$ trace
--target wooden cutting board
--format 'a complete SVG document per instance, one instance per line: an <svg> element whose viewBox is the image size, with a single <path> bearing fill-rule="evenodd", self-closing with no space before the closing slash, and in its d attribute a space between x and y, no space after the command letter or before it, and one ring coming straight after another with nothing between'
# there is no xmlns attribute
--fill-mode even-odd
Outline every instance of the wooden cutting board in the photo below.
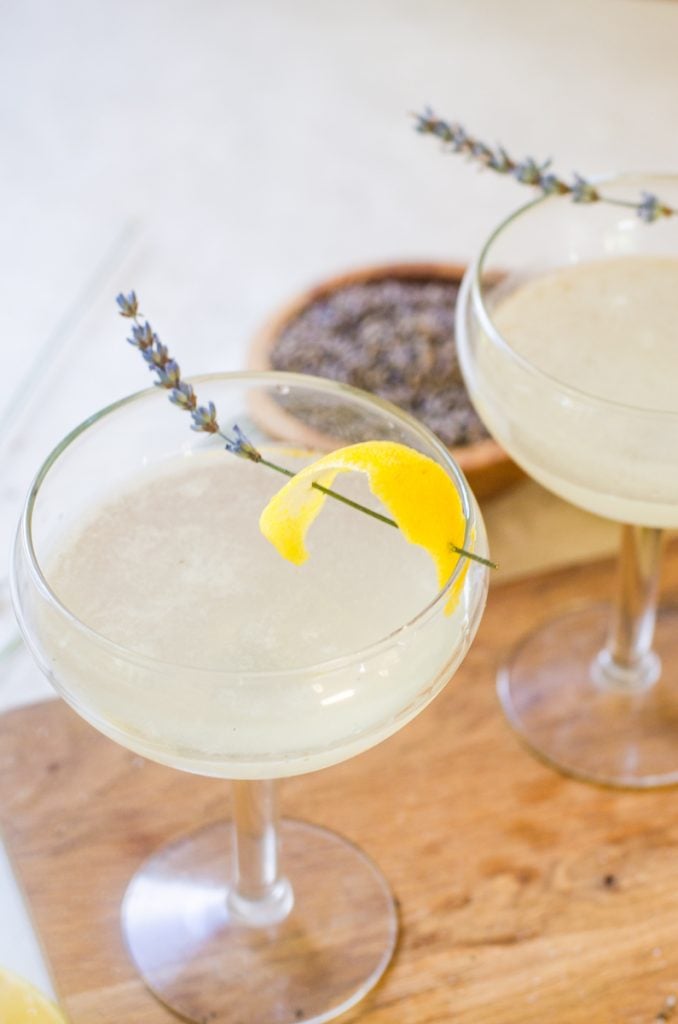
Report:
<svg viewBox="0 0 678 1024"><path fill-rule="evenodd" d="M612 567L606 563L536 577L494 589L473 651L449 687L415 722L381 746L345 764L283 783L282 802L286 813L334 828L363 847L380 865L398 897L403 932L394 960L380 986L342 1021L381 1024L650 1024L670 1019L678 989L678 791L668 790L643 793L608 791L563 778L528 754L505 724L493 693L496 664L515 640L557 610L585 597L603 598L611 587ZM100 736L59 701L10 712L0 722L0 820L62 1000L73 1024L164 1024L177 1020L148 993L128 960L119 934L118 909L127 881L143 859L167 840L229 814L228 785L155 766ZM674 544L666 559L664 588L678 587L678 548Z"/></svg>

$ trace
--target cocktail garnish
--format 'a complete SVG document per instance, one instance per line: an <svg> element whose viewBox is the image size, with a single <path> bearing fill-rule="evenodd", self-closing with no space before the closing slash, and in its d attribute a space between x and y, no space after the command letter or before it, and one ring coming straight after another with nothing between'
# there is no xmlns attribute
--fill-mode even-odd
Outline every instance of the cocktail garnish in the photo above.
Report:
<svg viewBox="0 0 678 1024"><path fill-rule="evenodd" d="M136 294L133 290L127 295L120 293L116 298L120 315L133 321L132 336L126 340L140 351L149 368L156 376L155 385L169 390L169 400L192 416L191 429L220 436L225 442L225 449L234 454L267 467L290 478L294 478L300 475L265 458L249 440L238 425L234 424L231 436L223 432L218 422L215 405L210 401L206 406L199 406L197 397L191 384L182 380L179 364L170 356L167 347L162 344L148 321L142 321ZM328 496L388 525L398 528L400 523L331 489L320 481L313 480L310 485L321 497ZM495 563L458 546L448 536L447 544L453 565L460 556L496 569ZM395 446L407 451L413 451L405 446ZM440 472L445 476L444 471L439 467Z"/></svg>
<svg viewBox="0 0 678 1024"><path fill-rule="evenodd" d="M56 1006L26 980L0 968L0 1021L4 1024L50 1024L66 1024L65 1019Z"/></svg>
<svg viewBox="0 0 678 1024"><path fill-rule="evenodd" d="M569 183L551 171L551 159L540 162L530 157L515 162L501 145L493 148L470 135L459 123L452 123L438 117L429 107L421 113L415 114L415 130L421 134L428 134L440 139L451 152L464 154L471 160L498 173L513 176L518 182L536 187L545 195L570 195L574 202L584 204L602 202L635 210L641 220L650 223L659 219L676 215L678 211L664 203L654 194L642 191L640 201L623 200L607 196L593 183L577 173Z"/></svg>
<svg viewBox="0 0 678 1024"><path fill-rule="evenodd" d="M439 584L442 588L450 578L459 559L465 532L466 522L460 496L452 480L438 463L417 451L402 444L386 441L370 441L341 448L326 455L300 471L273 496L262 513L259 523L262 532L284 558L298 565L303 564L309 555L305 542L307 532L324 505L329 488L338 474L350 471L365 472L372 492L392 514L395 522L409 542L423 547L431 556L436 566ZM463 581L466 565L456 582L448 604L448 610L456 603L455 599ZM320 483L324 491L313 490L312 483Z"/></svg>

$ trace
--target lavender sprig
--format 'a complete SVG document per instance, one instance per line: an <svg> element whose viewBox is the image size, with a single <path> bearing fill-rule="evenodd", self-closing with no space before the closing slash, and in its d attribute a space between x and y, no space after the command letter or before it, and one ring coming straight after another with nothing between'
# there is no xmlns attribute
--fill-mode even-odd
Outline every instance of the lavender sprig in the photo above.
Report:
<svg viewBox="0 0 678 1024"><path fill-rule="evenodd" d="M576 173L570 183L550 171L551 161L539 162L530 157L515 161L502 146L492 148L468 134L460 124L449 122L439 117L428 107L422 112L415 114L415 130L421 134L427 134L439 138L453 153L461 153L482 166L501 174L510 175L520 182L537 188L545 195L569 195L574 202L582 204L602 202L635 210L641 220L650 223L659 219L676 215L678 211L664 203L653 193L642 192L640 201L623 200L604 195L593 183Z"/></svg>
<svg viewBox="0 0 678 1024"><path fill-rule="evenodd" d="M137 295L132 291L127 295L120 293L116 298L120 316L133 321L132 336L126 340L140 351L149 368L156 376L155 385L170 390L169 398L175 405L191 414L193 430L218 435L225 441L225 449L231 453L263 465L290 478L297 474L265 458L249 440L238 425L234 424L231 437L224 433L218 423L215 404L210 402L205 406L199 406L192 384L182 381L180 368L146 320L142 324ZM398 528L398 524L392 519L314 481L311 486L326 495L393 527ZM495 569L495 563L451 543L450 548L454 553Z"/></svg>
<svg viewBox="0 0 678 1024"><path fill-rule="evenodd" d="M238 427L234 428L234 438L223 433L218 423L214 404L210 401L207 406L199 406L192 385L182 380L179 364L171 357L167 348L160 341L148 321L141 322L137 297L133 291L126 296L122 293L116 297L120 315L133 321L132 336L126 340L140 351L149 368L156 376L155 385L170 390L169 399L181 409L190 413L192 419L191 430L213 434L218 434L225 440L227 449L235 454L244 455L254 461L260 461L261 456L242 434Z"/></svg>

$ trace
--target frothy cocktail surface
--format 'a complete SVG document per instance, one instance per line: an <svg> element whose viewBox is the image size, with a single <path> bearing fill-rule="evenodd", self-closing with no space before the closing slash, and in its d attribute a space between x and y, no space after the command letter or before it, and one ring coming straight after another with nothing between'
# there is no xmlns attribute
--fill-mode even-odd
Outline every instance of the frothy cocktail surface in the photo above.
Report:
<svg viewBox="0 0 678 1024"><path fill-rule="evenodd" d="M678 337L678 258L631 256L569 266L529 279L499 301L491 317L508 346L506 350L482 336L479 341L472 395L491 431L532 476L568 500L601 515L640 525L678 527ZM673 419L660 414L673 411Z"/></svg>
<svg viewBox="0 0 678 1024"><path fill-rule="evenodd" d="M57 556L49 574L60 600L80 619L103 636L135 652L193 668L263 671L311 665L356 651L381 639L417 615L437 592L433 564L421 549L405 544L398 531L330 500L309 533L310 560L302 567L286 562L259 532L258 518L269 498L285 481L269 469L221 452L182 458L164 470L147 476L87 514ZM361 480L340 478L337 486L376 507ZM295 462L282 454L279 462Z"/></svg>
<svg viewBox="0 0 678 1024"><path fill-rule="evenodd" d="M132 747L169 763L209 760L211 773L235 775L284 774L330 763L372 744L371 733L394 731L397 716L428 687L438 685L438 673L462 643L463 606L455 616L436 615L437 626L411 630L395 648L371 655L369 648L418 616L438 592L433 564L424 551L405 542L399 531L329 499L309 534L310 560L301 568L285 561L258 531L258 516L269 498L285 480L270 470L218 450L174 459L130 482L129 487L84 513L79 524L61 539L48 566L48 579L61 602L91 630L127 651L123 658L76 629L50 636L58 674L83 709L123 733ZM360 501L375 505L363 476L338 477L338 488ZM307 667L365 650L366 654L328 673ZM295 469L301 464L287 452L270 455ZM258 678L247 677L247 672L272 673ZM292 671L285 679L272 674L284 670Z"/></svg>
<svg viewBox="0 0 678 1024"><path fill-rule="evenodd" d="M578 264L533 280L514 291L500 306L495 316L496 325L514 350L560 382L606 400L652 410L678 410L678 259L641 257L628 257L594 263Z"/></svg>

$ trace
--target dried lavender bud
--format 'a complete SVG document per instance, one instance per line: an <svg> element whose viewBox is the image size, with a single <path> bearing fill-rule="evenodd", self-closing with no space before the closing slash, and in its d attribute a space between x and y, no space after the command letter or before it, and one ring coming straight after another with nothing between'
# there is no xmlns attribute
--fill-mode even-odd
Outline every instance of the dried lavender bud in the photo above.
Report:
<svg viewBox="0 0 678 1024"><path fill-rule="evenodd" d="M638 212L641 219L649 223L666 216L670 216L672 211L665 204L661 203L657 196L643 191L642 200L638 208Z"/></svg>
<svg viewBox="0 0 678 1024"><path fill-rule="evenodd" d="M207 407L201 406L191 412L193 423L191 427L194 431L198 431L210 433L219 433L219 426L216 416L216 409L214 403L210 401Z"/></svg>
<svg viewBox="0 0 678 1024"><path fill-rule="evenodd" d="M143 357L149 365L149 369L153 371L164 369L171 363L178 369L178 365L171 360L167 347L161 344L155 335L152 335L152 344L154 341L154 347L144 347L142 353Z"/></svg>
<svg viewBox="0 0 678 1024"><path fill-rule="evenodd" d="M193 411L197 405L197 400L193 389L191 385L180 380L177 385L173 388L169 397L170 401L186 411Z"/></svg>
<svg viewBox="0 0 678 1024"><path fill-rule="evenodd" d="M169 360L164 366L160 367L151 366L150 369L155 371L157 376L156 386L164 387L173 391L181 386L180 369L177 363L173 360ZM171 400L175 400L170 396ZM182 404L177 402L176 404Z"/></svg>
<svg viewBox="0 0 678 1024"><path fill-rule="evenodd" d="M132 337L127 339L128 343L136 347L145 354L152 349L157 340L149 323L141 324L135 322L132 328ZM124 316L130 314L120 314Z"/></svg>
<svg viewBox="0 0 678 1024"><path fill-rule="evenodd" d="M601 197L597 189L589 182L576 173L574 185L571 190L572 200L578 203L590 203L599 201Z"/></svg>
<svg viewBox="0 0 678 1024"><path fill-rule="evenodd" d="M131 291L126 297L122 292L115 298L119 308L119 315L130 318L136 318L138 314L138 304L135 292Z"/></svg>
<svg viewBox="0 0 678 1024"><path fill-rule="evenodd" d="M226 450L232 453L249 459L256 462L262 462L262 457L258 450L254 447L247 437L238 425L234 424L232 430L236 440L228 439L225 446Z"/></svg>

